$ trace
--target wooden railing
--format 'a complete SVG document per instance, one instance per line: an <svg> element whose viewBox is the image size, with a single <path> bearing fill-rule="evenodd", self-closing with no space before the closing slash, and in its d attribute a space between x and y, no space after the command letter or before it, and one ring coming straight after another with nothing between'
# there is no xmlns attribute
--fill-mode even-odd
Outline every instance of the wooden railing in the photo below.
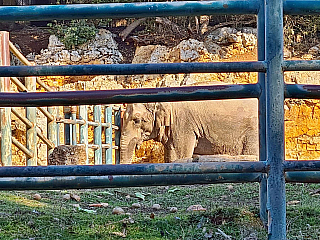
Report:
<svg viewBox="0 0 320 240"><path fill-rule="evenodd" d="M29 107L25 108L25 114L23 114L16 108L1 108L1 160L3 166L12 165L11 143L24 153L26 157L26 166L44 165L37 157L37 138L40 138L47 147L47 157L52 152L54 148L62 143L66 145L81 145L85 147L86 155L86 163L89 164L89 149L94 149L94 164L111 164L115 162L119 162L119 153L118 148L120 136L119 132L120 128L120 114L121 108L116 106L109 106L94 105L93 110L94 121L88 121L88 106L84 105L77 107L78 106L63 107L64 117L60 116L58 112L62 112L62 107L57 106L53 107ZM19 92L37 92L36 86L37 84L47 92L55 91L38 77L25 77L25 86L17 77L10 77L10 81L16 86ZM21 121L26 127L26 144L19 142L11 133L11 113ZM1 41L6 44L2 44L3 51L9 51L15 55L22 64L29 66L35 65L26 59L14 45L8 39L8 33L1 32L2 37ZM47 119L47 135L37 125L37 110L41 112ZM93 126L93 144L89 144L88 137L89 126ZM116 150L115 156L116 160L113 160L112 148ZM10 82L7 87L5 91L10 92ZM116 139L113 138L113 130L117 131L114 134ZM104 112L103 123L101 113ZM77 119L77 112L79 112L79 119ZM104 130L104 143L102 136ZM4 65L8 65L8 60ZM65 132L62 136L60 132ZM63 125L62 131L60 125ZM112 118L115 113L116 117ZM103 155L105 158L103 162Z"/></svg>

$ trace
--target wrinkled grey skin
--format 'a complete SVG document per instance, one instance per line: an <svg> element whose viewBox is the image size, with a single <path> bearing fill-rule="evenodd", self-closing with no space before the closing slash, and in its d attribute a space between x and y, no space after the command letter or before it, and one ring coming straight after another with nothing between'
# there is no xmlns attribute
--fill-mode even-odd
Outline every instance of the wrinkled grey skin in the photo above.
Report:
<svg viewBox="0 0 320 240"><path fill-rule="evenodd" d="M235 155L258 155L258 136L257 113L257 100L249 99L244 100L227 100L182 102L135 104L128 104L123 119L123 126L121 132L121 155L120 162L124 164L131 164L135 149L140 147L143 141L153 139L164 144L165 152L165 162L171 162L180 159L187 158L191 158L193 154L204 155L224 154Z"/></svg>

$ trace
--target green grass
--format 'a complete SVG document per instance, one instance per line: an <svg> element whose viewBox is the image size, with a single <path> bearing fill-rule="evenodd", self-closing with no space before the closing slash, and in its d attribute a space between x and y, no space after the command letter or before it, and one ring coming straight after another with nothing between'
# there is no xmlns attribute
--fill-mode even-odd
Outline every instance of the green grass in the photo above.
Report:
<svg viewBox="0 0 320 240"><path fill-rule="evenodd" d="M221 231L235 239L242 240L249 236L254 236L258 239L267 239L267 232L259 219L259 187L257 183L249 183L247 184L230 184L158 187L87 190L53 191L4 191L0 193L0 239L16 240L31 239L124 239L119 234L124 232L127 239L226 239L217 231ZM320 239L320 196L314 193L320 186L316 184L287 184L287 223L288 239ZM208 211L202 212L186 212L189 205L201 204ZM73 193L81 196L81 201L77 202L73 200L63 200L63 195L67 193ZM104 202L110 203L108 208L91 208L88 204ZM112 215L112 209L117 206L122 207L127 214L123 215ZM42 197L41 201L33 200L32 195L38 192ZM140 200L134 197L135 193L145 194L145 200ZM137 202L143 206L139 209L132 209L131 204ZM161 210L153 210L152 205L156 203L161 204ZM178 211L174 213L169 212L169 207L177 207ZM86 210L95 210L96 213L86 212ZM81 209L73 205L78 203Z"/></svg>

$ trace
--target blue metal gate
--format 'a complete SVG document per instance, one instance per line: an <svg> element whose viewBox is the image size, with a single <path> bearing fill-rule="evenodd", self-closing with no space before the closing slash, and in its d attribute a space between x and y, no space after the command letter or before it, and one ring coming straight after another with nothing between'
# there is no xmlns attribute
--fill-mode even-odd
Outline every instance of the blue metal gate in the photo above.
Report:
<svg viewBox="0 0 320 240"><path fill-rule="evenodd" d="M200 63L142 64L56 66L32 66L0 67L0 77L21 76L86 75L104 74L111 75L226 72L259 72L258 84L238 85L185 87L175 88L118 90L100 91L30 93L0 93L0 107L24 106L33 107L40 106L94 104L112 104L136 102L210 100L218 99L259 98L260 138L260 162L164 164L130 165L21 167L0 167L0 189L42 189L85 188L185 184L232 182L261 182L261 217L268 220L269 239L286 239L285 182L320 182L320 161L284 161L284 98L320 98L320 86L311 85L286 85L283 80L283 71L311 70L320 70L320 61L283 61L283 14L320 14L320 0L222 0L220 1L143 3L92 4L44 6L0 7L0 21L13 21L91 18L111 18L165 16L232 14L258 14L258 62Z"/></svg>

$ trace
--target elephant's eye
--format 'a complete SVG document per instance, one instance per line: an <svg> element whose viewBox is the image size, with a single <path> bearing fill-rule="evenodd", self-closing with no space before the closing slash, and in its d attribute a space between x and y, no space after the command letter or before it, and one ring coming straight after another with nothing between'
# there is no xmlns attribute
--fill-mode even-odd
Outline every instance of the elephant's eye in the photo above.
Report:
<svg viewBox="0 0 320 240"><path fill-rule="evenodd" d="M141 120L139 119L135 119L133 120L135 124L140 124L141 122Z"/></svg>

